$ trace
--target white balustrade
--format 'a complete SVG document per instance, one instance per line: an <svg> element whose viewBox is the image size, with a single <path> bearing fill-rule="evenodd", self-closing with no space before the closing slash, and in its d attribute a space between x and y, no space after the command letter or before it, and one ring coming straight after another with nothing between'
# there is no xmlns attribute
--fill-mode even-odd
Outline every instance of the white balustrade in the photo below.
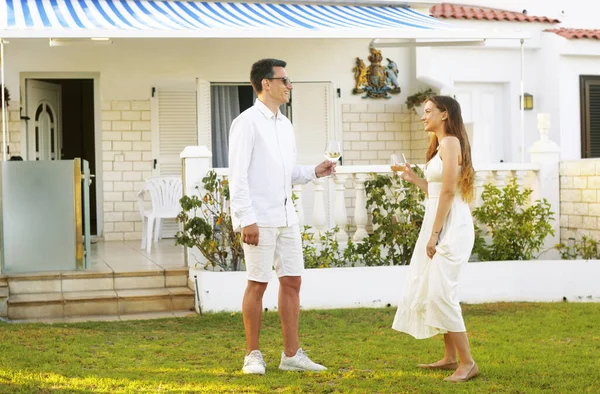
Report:
<svg viewBox="0 0 600 394"><path fill-rule="evenodd" d="M324 187L326 180L325 178L320 178L313 180L314 188L314 201L313 205L312 226L318 234L322 232L327 231L327 220L325 210Z"/></svg>
<svg viewBox="0 0 600 394"><path fill-rule="evenodd" d="M355 175L355 187L356 193L354 217L356 227L356 231L354 235L353 240L358 242L367 237L368 235L366 228L368 221L368 214L366 204L365 182L371 175L360 173Z"/></svg>
<svg viewBox="0 0 600 394"><path fill-rule="evenodd" d="M489 172L485 170L481 171L475 171L475 206L478 207L483 204L482 195L484 188L486 182L489 174Z"/></svg>
<svg viewBox="0 0 600 394"><path fill-rule="evenodd" d="M348 218L345 199L345 184L349 176L345 174L337 174L332 178L335 185L334 219L335 225L339 228L339 232L337 234L337 240L340 242L345 242L348 238L347 230Z"/></svg>
<svg viewBox="0 0 600 394"><path fill-rule="evenodd" d="M507 184L512 174L512 171L508 170L497 170L499 171L494 171L495 185L498 188L502 190Z"/></svg>
<svg viewBox="0 0 600 394"><path fill-rule="evenodd" d="M336 176L316 179L312 182L314 187L313 198L312 217L305 218L305 206L306 200L311 201L310 196L306 196L307 190L301 185L294 185L293 190L296 197L296 208L300 226L307 224L314 228L317 235L330 229L332 223L340 229L336 237L339 242L345 242L349 235L347 230L349 222L346 190L354 190L354 205L352 209L354 219L355 231L352 238L355 242L359 242L368 236L369 224L369 213L366 206L366 199L365 182L370 179L376 174L392 174L389 165L362 165L360 166L337 166ZM501 163L485 165L476 169L475 176L475 206L480 206L482 202L481 197L485 184L490 180L499 188L503 188L513 176L520 189L527 187L540 188L541 184L539 177L540 163ZM334 193L333 206L327 209L329 203L326 199L325 187L330 187ZM214 171L220 176L227 177L228 168L218 168ZM205 174L200 175L196 174L186 174L188 179L201 179ZM534 190L534 195L539 195L538 190ZM530 175L534 177L533 181L529 179ZM329 211L331 216L326 215Z"/></svg>
<svg viewBox="0 0 600 394"><path fill-rule="evenodd" d="M525 180L529 172L530 171L524 170L517 170L514 172L514 176L519 189L519 190L523 190L526 186L525 184Z"/></svg>

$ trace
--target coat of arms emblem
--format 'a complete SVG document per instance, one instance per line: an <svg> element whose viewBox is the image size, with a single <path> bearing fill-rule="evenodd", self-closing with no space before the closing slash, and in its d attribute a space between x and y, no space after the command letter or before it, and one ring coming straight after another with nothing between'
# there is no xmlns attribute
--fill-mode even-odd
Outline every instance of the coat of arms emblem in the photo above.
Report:
<svg viewBox="0 0 600 394"><path fill-rule="evenodd" d="M364 98L384 98L388 99L392 97L390 94L396 94L401 92L398 80L398 68L396 63L387 57L386 59L388 63L386 67L381 64L383 59L382 52L371 46L370 51L371 55L368 58L371 64L367 68L361 58L357 57L354 69L355 88L353 90L353 94L360 94L365 93Z"/></svg>

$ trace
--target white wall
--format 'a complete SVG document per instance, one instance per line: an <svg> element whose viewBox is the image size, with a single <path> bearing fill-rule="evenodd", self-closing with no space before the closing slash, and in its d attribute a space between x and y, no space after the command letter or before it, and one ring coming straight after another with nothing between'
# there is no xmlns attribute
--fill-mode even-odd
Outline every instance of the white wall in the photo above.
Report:
<svg viewBox="0 0 600 394"><path fill-rule="evenodd" d="M192 81L197 78L215 82L248 82L250 69L253 62L264 57L275 57L288 61L288 71L293 81L330 81L342 89L342 101L349 103L365 102L360 97L350 94L354 84L352 69L357 56L362 58L368 67L369 40L295 39L116 39L113 45L99 46L88 46L84 45L57 47L49 47L47 39L13 39L6 47L6 81L16 100L18 96L19 72L99 72L101 76L101 91L103 100L133 100L148 99L151 86L171 81ZM412 77L409 73L410 49L389 48L383 50L383 55L397 62L400 68L399 78L404 93L385 102L404 102Z"/></svg>
<svg viewBox="0 0 600 394"><path fill-rule="evenodd" d="M546 29L568 26L575 26L580 28L598 26L598 22L591 23L586 15L600 9L600 4L572 2L564 7L565 13L569 13L569 23L558 24L469 21L448 20L464 28L509 30L522 29L532 36L525 41L524 68L524 91L534 95L534 110L525 112L525 147L531 146L538 138L536 123L538 113L550 113L552 117L549 138L561 146L561 159L572 160L581 158L580 88L579 75L600 75L600 41L587 39L569 40L555 34L542 31ZM416 77L424 76L438 82L444 94L452 94L456 83L504 83L507 89L505 107L508 108L506 137L511 149L506 161L520 161L522 140L519 105L521 70L521 54L519 40L488 40L485 47L423 48L416 49ZM541 3L536 0L518 6L529 10L529 15L553 16L553 10L561 8L555 1ZM510 7L498 4L498 8L505 9ZM530 157L526 152L526 161Z"/></svg>
<svg viewBox="0 0 600 394"><path fill-rule="evenodd" d="M460 281L460 301L468 303L528 301L535 302L553 302L562 301L564 296L570 302L600 302L600 288L597 283L597 279L600 275L600 261L529 261L470 263L465 268ZM369 267L318 269L309 269L304 272L301 294L301 308L306 309L326 309L339 308L396 306L403 290L409 267L404 265L393 267ZM247 278L245 272L211 272L193 269L189 272L191 280L198 276L199 296L203 312L230 311L240 311ZM277 308L278 282L274 276L266 290L262 306L272 310Z"/></svg>
<svg viewBox="0 0 600 394"><path fill-rule="evenodd" d="M580 83L579 79L580 75L600 75L600 43L596 43L596 56L580 55L565 55L561 56L559 75L560 87L560 91L558 95L560 102L561 158L563 160L573 160L581 158L581 116ZM550 84L555 81L549 81Z"/></svg>
<svg viewBox="0 0 600 394"><path fill-rule="evenodd" d="M429 75L438 80L444 82L443 94L454 94L455 84L468 83L492 83L505 85L505 100L504 105L506 118L504 122L505 129L503 135L508 148L504 156L506 161L521 161L522 136L521 131L521 118L519 106L521 71L521 54L518 41L510 48L487 48L483 47L447 48L421 48L417 50L417 75ZM524 90L538 98L538 79L536 73L538 61L537 49L531 48L525 51L525 67ZM525 147L531 146L538 138L536 130L536 113L541 110L536 103L534 111L525 111ZM427 67L427 72L421 69Z"/></svg>

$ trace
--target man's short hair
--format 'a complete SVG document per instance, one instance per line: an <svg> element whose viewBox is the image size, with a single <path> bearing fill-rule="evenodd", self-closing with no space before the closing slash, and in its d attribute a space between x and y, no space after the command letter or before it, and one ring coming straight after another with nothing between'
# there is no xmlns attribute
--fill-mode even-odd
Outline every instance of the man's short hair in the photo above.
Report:
<svg viewBox="0 0 600 394"><path fill-rule="evenodd" d="M251 83L257 94L262 92L262 80L266 78L270 78L274 77L273 67L286 67L286 62L282 60L267 58L258 61L253 64L250 77Z"/></svg>

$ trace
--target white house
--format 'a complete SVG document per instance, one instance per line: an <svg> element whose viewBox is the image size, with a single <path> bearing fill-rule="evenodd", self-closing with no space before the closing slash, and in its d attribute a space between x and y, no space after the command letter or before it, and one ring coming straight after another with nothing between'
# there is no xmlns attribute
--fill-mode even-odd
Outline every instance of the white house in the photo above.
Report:
<svg viewBox="0 0 600 394"><path fill-rule="evenodd" d="M159 1L121 2L57 0L57 8L45 0L0 1L0 35L4 40L4 77L11 94L8 144L11 155L20 155L29 160L77 156L89 160L96 177L93 203L96 208L92 231L106 240L140 239L142 229L135 197L148 176L181 173L179 154L187 145L206 145L212 150L215 166L222 166L226 143L227 105L235 103L242 108L253 101L248 81L250 65L259 58L274 57L286 60L294 86L289 112L296 129L301 162L314 163L322 159L326 140L343 140L344 164L388 164L391 152L402 151L412 162L422 162L427 142L417 117L403 105L407 96L427 86L457 97L463 106L477 164L522 161L523 146L528 147L537 139L535 114L539 111L553 114L550 138L561 144L563 158L581 159L581 113L579 76L598 74L598 42L592 38L570 39L546 30L560 28L563 15L552 6L546 13L540 4L520 22L516 12L505 12L500 20L462 19L456 11L448 11L430 1L402 1L397 7L370 1L325 6L316 1L300 6L287 1L269 5ZM398 63L400 93L389 99L366 99L352 93L355 83L352 70L359 56L368 66L369 46L380 46L383 56ZM36 130L36 119L51 107L57 110L55 126ZM522 90L534 96L534 110L521 113L519 101ZM525 84L521 90L522 65Z"/></svg>

